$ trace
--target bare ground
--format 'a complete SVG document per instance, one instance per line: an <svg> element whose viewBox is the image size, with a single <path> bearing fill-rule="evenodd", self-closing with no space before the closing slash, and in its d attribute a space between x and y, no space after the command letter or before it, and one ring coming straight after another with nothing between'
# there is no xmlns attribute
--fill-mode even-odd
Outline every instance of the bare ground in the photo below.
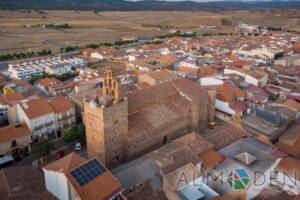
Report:
<svg viewBox="0 0 300 200"><path fill-rule="evenodd" d="M132 36L151 37L165 34L170 30L190 30L198 32L233 32L233 26L221 26L221 19L227 19L233 22L234 25L240 22L256 23L258 24L281 27L300 31L300 11L278 11L274 12L262 11L238 11L210 12L172 12L153 12L149 11L143 12L103 12L95 13L91 11L45 11L43 13L32 11L0 11L0 54L15 53L30 50L50 49L57 52L63 47L70 45L84 46L90 43L111 42L119 39L123 36L134 35ZM73 27L70 29L59 30L44 28L29 28L25 25L47 24L52 23L67 23ZM200 27L208 25L216 26L218 27L208 30Z"/></svg>

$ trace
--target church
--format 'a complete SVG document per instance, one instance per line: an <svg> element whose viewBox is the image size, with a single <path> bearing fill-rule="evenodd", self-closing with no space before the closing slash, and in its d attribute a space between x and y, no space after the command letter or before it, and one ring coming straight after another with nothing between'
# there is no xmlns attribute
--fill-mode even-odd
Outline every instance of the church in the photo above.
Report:
<svg viewBox="0 0 300 200"><path fill-rule="evenodd" d="M179 137L196 130L208 124L209 116L210 99L207 91L201 88L198 84L188 80L180 78L139 90L135 90L123 96L120 91L119 82L113 78L112 71L106 71L104 80L102 95L94 99L84 100L84 110L83 115L86 131L86 136L88 155L89 158L96 157L109 168L114 167L150 152Z"/></svg>

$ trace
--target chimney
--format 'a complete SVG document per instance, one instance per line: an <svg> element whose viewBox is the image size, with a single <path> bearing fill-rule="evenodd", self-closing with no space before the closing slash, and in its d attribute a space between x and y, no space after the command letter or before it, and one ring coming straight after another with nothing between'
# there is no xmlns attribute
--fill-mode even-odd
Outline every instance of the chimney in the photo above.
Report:
<svg viewBox="0 0 300 200"><path fill-rule="evenodd" d="M215 118L214 114L215 116L215 105L216 95L216 91L214 90L209 90L208 93L209 100L208 103L208 127L210 128L214 128L216 125Z"/></svg>

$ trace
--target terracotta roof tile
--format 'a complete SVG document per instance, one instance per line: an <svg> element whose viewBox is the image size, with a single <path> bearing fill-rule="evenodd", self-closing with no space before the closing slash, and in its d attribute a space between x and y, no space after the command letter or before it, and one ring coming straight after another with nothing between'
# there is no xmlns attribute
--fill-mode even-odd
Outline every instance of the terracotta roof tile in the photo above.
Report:
<svg viewBox="0 0 300 200"><path fill-rule="evenodd" d="M0 103L5 104L14 104L14 102L20 101L24 99L24 97L21 93L13 92L15 93L7 94L0 95Z"/></svg>
<svg viewBox="0 0 300 200"><path fill-rule="evenodd" d="M196 133L191 133L176 139L155 151L152 152L147 155L152 158L157 162L158 162L161 169L164 173L168 173L172 171L181 166L190 162L197 164L200 160L199 155L211 149L213 146L211 143Z"/></svg>
<svg viewBox="0 0 300 200"><path fill-rule="evenodd" d="M176 75L175 74L168 70L164 70L160 71L156 71L154 72L144 73L147 74L149 76L153 79L159 80L162 79L170 77L176 77Z"/></svg>
<svg viewBox="0 0 300 200"><path fill-rule="evenodd" d="M300 103L299 103L296 101L292 99L287 99L283 104L287 106L288 107L290 107L297 110L297 112L300 112Z"/></svg>
<svg viewBox="0 0 300 200"><path fill-rule="evenodd" d="M206 169L210 169L214 167L220 163L225 159L221 154L216 151L212 149L211 149L207 151L206 151L200 155L200 159L202 160L203 167Z"/></svg>
<svg viewBox="0 0 300 200"><path fill-rule="evenodd" d="M82 200L91 200L106 199L120 192L121 190L121 185L113 176L109 171L107 171L98 176L83 186L80 186L79 184L73 177L70 173L71 171L88 162L87 160L75 153L72 153L52 163L43 168L49 171L55 171L59 172L64 173L71 183Z"/></svg>
<svg viewBox="0 0 300 200"><path fill-rule="evenodd" d="M247 136L244 130L236 125L226 123L226 124L218 126L214 129L213 128L213 132L210 132L204 136L206 139L214 145L214 149L218 150L230 144L235 141L243 138Z"/></svg>
<svg viewBox="0 0 300 200"><path fill-rule="evenodd" d="M62 83L62 82L54 78L48 77L44 78L43 78L36 81L36 85L37 84L41 85L45 87L49 87L49 86L58 84Z"/></svg>
<svg viewBox="0 0 300 200"><path fill-rule="evenodd" d="M2 144L8 142L9 142L18 138L26 137L31 135L31 132L27 125L24 123L17 125L10 125L0 128L0 144Z"/></svg>
<svg viewBox="0 0 300 200"><path fill-rule="evenodd" d="M295 127L291 127L285 134L280 137L278 142L276 143L276 147L290 155L300 159L300 147L299 149L300 143L300 128L299 130L300 124L297 124L293 126Z"/></svg>
<svg viewBox="0 0 300 200"><path fill-rule="evenodd" d="M62 158L44 167L46 170L53 171L58 171L63 173L66 175L74 168L85 162L87 160L75 153L70 153Z"/></svg>
<svg viewBox="0 0 300 200"><path fill-rule="evenodd" d="M57 113L66 111L75 106L64 97L62 96L56 96L49 99L44 99L46 98L41 99L37 99L25 102L22 102L19 104L30 119L38 117L52 113Z"/></svg>
<svg viewBox="0 0 300 200"><path fill-rule="evenodd" d="M296 178L296 180L300 181L300 160L290 157L285 157L287 158L283 158L278 165L277 164L276 170L285 174L292 178Z"/></svg>
<svg viewBox="0 0 300 200"><path fill-rule="evenodd" d="M66 111L72 109L70 108L74 108L74 105L68 100L64 97L62 96L57 96L50 98L48 101L52 108L53 108L54 112L58 113Z"/></svg>
<svg viewBox="0 0 300 200"><path fill-rule="evenodd" d="M52 113L53 113L53 109L52 108L49 104L47 100L48 99L35 99L37 100L32 100L27 102L23 102L19 104L22 108L23 110L30 119L38 117Z"/></svg>

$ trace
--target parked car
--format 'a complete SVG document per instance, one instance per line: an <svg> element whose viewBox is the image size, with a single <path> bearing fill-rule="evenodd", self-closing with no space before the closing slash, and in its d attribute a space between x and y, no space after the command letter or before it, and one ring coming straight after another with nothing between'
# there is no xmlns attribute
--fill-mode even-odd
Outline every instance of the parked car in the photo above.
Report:
<svg viewBox="0 0 300 200"><path fill-rule="evenodd" d="M0 158L0 168L5 166L13 162L14 160L13 156L9 154L10 155L1 155Z"/></svg>
<svg viewBox="0 0 300 200"><path fill-rule="evenodd" d="M81 144L82 143L78 142L75 144L75 149L76 151L80 151L81 149Z"/></svg>
<svg viewBox="0 0 300 200"><path fill-rule="evenodd" d="M64 152L62 149L60 152L59 150L56 154L56 159L58 160L62 158L63 156L64 158Z"/></svg>

